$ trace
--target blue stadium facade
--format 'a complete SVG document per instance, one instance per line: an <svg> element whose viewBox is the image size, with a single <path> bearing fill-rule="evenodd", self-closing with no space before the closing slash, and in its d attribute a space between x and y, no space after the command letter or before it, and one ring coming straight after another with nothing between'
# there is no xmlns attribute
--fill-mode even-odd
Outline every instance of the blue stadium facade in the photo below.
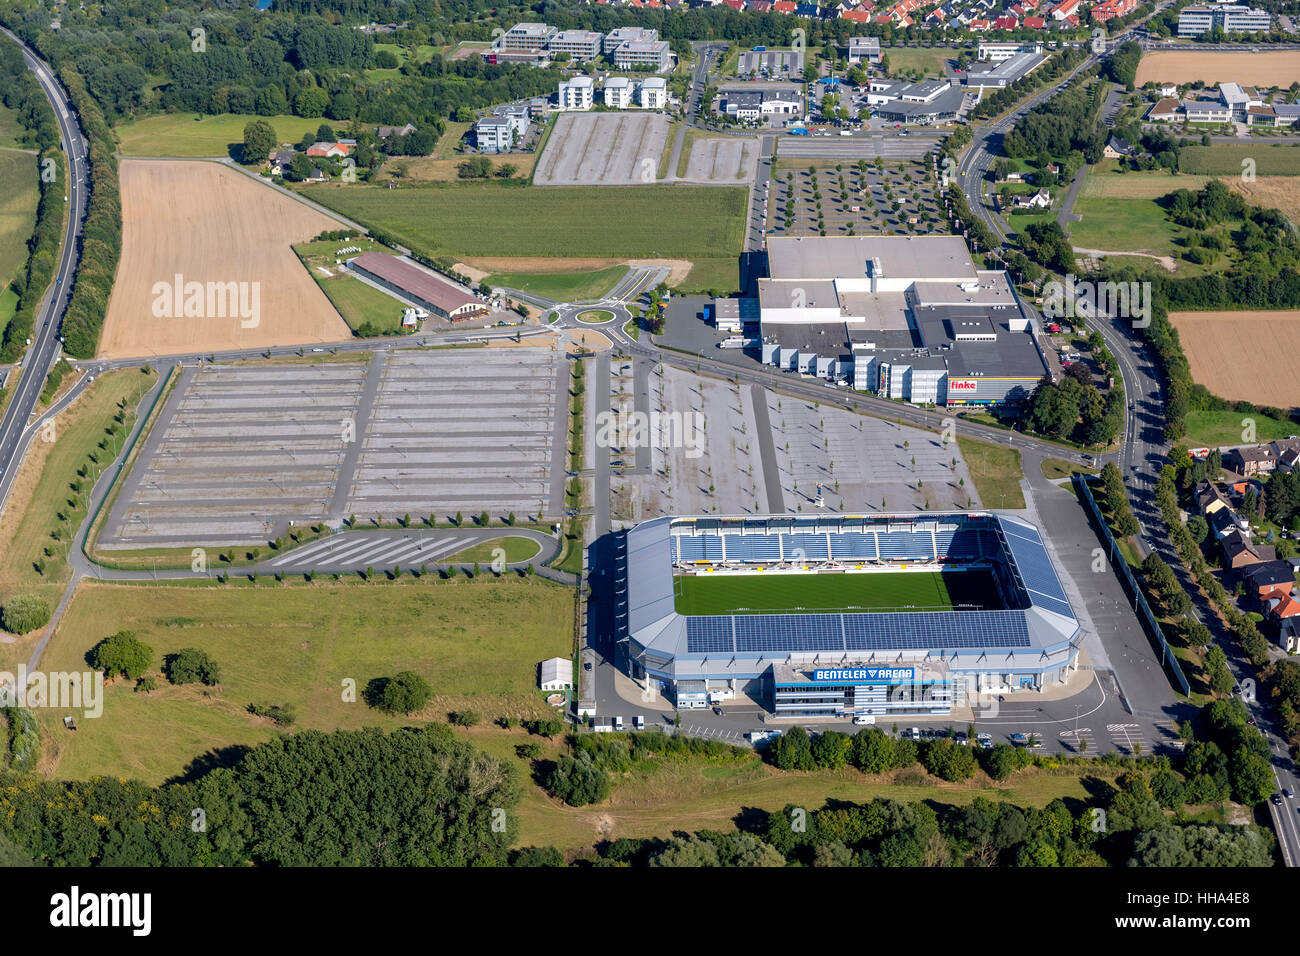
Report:
<svg viewBox="0 0 1300 956"><path fill-rule="evenodd" d="M1038 529L1022 519L997 512L940 514L661 518L639 524L627 534L624 568L626 602L618 621L631 677L659 681L680 707L706 706L710 693L744 692L769 707L776 716L831 719L870 715L947 713L972 693L1043 687L1065 680L1076 664L1082 632ZM675 610L675 575L754 573L760 568L766 573L812 574L920 570L986 569L997 583L1002 610L894 610L877 612L683 615Z"/></svg>

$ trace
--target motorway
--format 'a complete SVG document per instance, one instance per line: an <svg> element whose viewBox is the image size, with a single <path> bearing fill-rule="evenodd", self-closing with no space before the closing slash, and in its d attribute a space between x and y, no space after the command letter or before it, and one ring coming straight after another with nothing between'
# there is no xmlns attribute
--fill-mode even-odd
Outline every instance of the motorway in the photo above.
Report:
<svg viewBox="0 0 1300 956"><path fill-rule="evenodd" d="M37 309L32 339L21 363L21 379L0 425L0 508L2 512L16 473L15 465L20 462L35 432L29 421L43 388L46 376L56 359L61 345L60 327L70 299L80 252L80 235L87 208L89 176L86 144L69 100L50 68L13 34L4 29L6 35L22 46L27 65L34 73L52 107L59 128L67 165L68 184L66 198L69 204L67 225L53 286Z"/></svg>

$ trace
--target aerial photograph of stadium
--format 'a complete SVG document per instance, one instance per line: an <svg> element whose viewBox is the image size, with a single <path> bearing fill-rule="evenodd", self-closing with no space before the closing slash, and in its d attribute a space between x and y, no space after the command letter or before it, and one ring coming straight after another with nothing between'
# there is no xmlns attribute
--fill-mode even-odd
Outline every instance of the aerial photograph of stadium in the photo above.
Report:
<svg viewBox="0 0 1300 956"><path fill-rule="evenodd" d="M392 921L428 901L411 881L339 877L356 867L466 870L492 901L518 871L776 869L802 890L811 868L890 868L894 930L926 923L943 871L976 867L1001 899L1039 899L1044 867L1085 941L1136 929L1260 930L1290 889L1274 875L1300 866L1300 398L1300 7L1292 0L1247 4L1129 0L547 0L543 3L413 0L0 0L0 866L24 868L9 898L18 928L189 941L194 899L262 922L298 945L340 938L319 907ZM513 893L517 932L540 925L542 894ZM726 880L741 914L754 895Z"/></svg>

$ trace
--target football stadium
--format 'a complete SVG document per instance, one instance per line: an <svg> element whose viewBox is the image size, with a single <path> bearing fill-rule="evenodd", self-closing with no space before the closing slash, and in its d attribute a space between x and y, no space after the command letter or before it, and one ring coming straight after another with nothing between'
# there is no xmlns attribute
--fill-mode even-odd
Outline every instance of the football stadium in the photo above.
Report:
<svg viewBox="0 0 1300 956"><path fill-rule="evenodd" d="M1025 520L997 512L858 516L666 517L644 522L627 532L619 575L626 599L619 609L620 662L639 682L656 682L680 709L701 708L744 692L777 718L840 719L949 714L972 694L1043 688L1066 679L1076 666L1082 631L1038 530Z"/></svg>

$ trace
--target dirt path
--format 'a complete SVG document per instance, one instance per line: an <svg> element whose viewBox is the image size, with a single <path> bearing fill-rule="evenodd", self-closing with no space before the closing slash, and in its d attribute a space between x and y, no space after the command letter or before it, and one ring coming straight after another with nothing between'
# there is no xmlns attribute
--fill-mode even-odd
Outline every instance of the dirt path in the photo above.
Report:
<svg viewBox="0 0 1300 956"><path fill-rule="evenodd" d="M1138 251L1110 251L1075 247L1075 254L1093 257L1122 256L1136 256L1154 259L1167 271L1172 273L1176 271L1177 263L1172 257L1159 255Z"/></svg>

